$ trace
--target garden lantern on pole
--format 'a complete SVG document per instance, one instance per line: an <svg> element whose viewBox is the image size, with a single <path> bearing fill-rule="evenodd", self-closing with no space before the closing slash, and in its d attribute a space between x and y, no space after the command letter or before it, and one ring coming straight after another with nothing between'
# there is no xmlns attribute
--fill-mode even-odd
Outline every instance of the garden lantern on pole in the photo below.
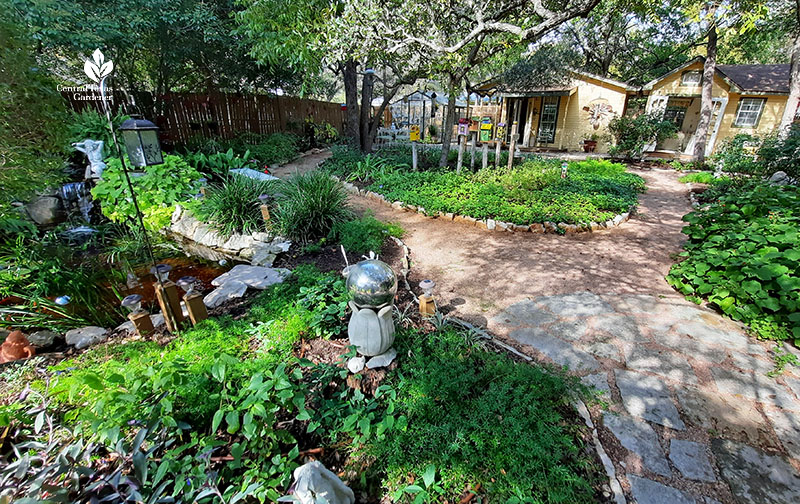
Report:
<svg viewBox="0 0 800 504"><path fill-rule="evenodd" d="M157 133L158 127L153 123L144 119L128 119L121 124L120 129L122 133L129 159L132 165L140 168L153 165L162 164L163 160L161 148Z"/></svg>

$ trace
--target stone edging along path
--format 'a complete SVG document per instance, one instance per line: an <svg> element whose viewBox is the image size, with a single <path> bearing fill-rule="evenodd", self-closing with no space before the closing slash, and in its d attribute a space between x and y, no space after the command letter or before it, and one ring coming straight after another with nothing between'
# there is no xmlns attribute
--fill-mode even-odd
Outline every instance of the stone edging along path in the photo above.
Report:
<svg viewBox="0 0 800 504"><path fill-rule="evenodd" d="M363 190L351 183L342 180L334 175L330 176L340 182L347 191L353 194L357 194L373 200L400 211L413 212L432 218L440 218L468 224L487 231L519 233L558 233L567 234L585 232L594 232L614 228L629 220L632 208L627 212L617 215L612 219L601 223L593 222L587 225L579 225L553 222L533 223L529 225L520 225L492 219L481 220L473 217L438 211L436 215L429 215L424 208L414 205L399 201L391 202L382 195L376 192Z"/></svg>

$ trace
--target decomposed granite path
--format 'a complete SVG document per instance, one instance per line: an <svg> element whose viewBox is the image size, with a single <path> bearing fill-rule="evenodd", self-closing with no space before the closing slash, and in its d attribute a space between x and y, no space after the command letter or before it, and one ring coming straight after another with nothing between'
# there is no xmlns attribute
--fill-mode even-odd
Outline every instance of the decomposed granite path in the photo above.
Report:
<svg viewBox="0 0 800 504"><path fill-rule="evenodd" d="M616 499L641 504L800 503L800 377L790 371L774 379L765 375L773 368L768 347L747 336L743 327L708 309L688 303L663 280L683 241L681 217L690 210L685 186L677 181L678 174L666 170L636 171L647 180L648 192L640 197L639 213L621 227L606 231L560 236L546 234L489 232L460 223L401 212L359 196L350 198L356 208L373 211L379 219L400 223L407 232L404 241L412 249L413 279L434 278L442 310L484 326L513 346L542 362L564 366L600 391L608 407L592 406L591 416L625 495Z"/></svg>

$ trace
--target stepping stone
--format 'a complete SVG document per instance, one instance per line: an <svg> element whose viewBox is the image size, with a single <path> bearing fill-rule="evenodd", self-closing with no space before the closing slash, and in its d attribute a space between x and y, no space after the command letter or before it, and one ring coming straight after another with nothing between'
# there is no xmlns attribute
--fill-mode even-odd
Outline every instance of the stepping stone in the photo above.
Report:
<svg viewBox="0 0 800 504"><path fill-rule="evenodd" d="M765 413L768 418L780 441L791 457L800 460L800 416L795 412L768 409Z"/></svg>
<svg viewBox="0 0 800 504"><path fill-rule="evenodd" d="M762 429L765 421L756 407L756 403L749 401L744 401L737 397L707 390L702 390L692 387L686 387L677 389L678 400L688 421L707 430L714 429L721 433L737 434L744 433L751 442L757 442L759 438L759 430Z"/></svg>
<svg viewBox="0 0 800 504"><path fill-rule="evenodd" d="M581 381L584 385L592 387L603 394L603 399L609 400L611 397L610 387L607 380L607 376L605 372L600 373L591 374L581 378Z"/></svg>
<svg viewBox="0 0 800 504"><path fill-rule="evenodd" d="M610 315L612 316L600 317L594 321L594 329L603 331L617 338L630 342L649 342L641 334L636 320L631 317L620 315Z"/></svg>
<svg viewBox="0 0 800 504"><path fill-rule="evenodd" d="M588 324L585 318L581 318L569 321L561 321L551 324L547 329L550 334L566 340L578 340L588 333Z"/></svg>
<svg viewBox="0 0 800 504"><path fill-rule="evenodd" d="M614 435L619 441L622 446L631 451L641 458L645 467L649 470L662 476L671 477L671 471L664 453L659 443L658 435L647 422L625 415L616 415L606 412L603 416L603 423Z"/></svg>
<svg viewBox="0 0 800 504"><path fill-rule="evenodd" d="M629 371L615 370L616 382L621 394L624 406L630 414L677 430L685 430L685 424L680 418L678 411L668 389L661 379Z"/></svg>
<svg viewBox="0 0 800 504"><path fill-rule="evenodd" d="M658 344L666 346L678 351L683 354L691 356L695 359L717 364L721 363L728 358L729 352L726 348L714 345L709 345L702 341L693 338L683 333L680 334L672 331L660 331L654 328L654 339Z"/></svg>
<svg viewBox="0 0 800 504"><path fill-rule="evenodd" d="M538 329L519 329L510 333L510 337L521 343L531 346L558 364L569 368L574 371L583 369L586 370L593 370L599 367L598 362L589 354L579 349L568 343L553 337L546 332Z"/></svg>
<svg viewBox="0 0 800 504"><path fill-rule="evenodd" d="M586 291L585 292L539 297L535 301L560 317L570 318L575 317L584 317L615 312L612 306L605 301L599 296L590 292Z"/></svg>
<svg viewBox="0 0 800 504"><path fill-rule="evenodd" d="M663 303L657 297L649 295L604 295L603 297L617 312L640 313L645 313L650 314L656 311Z"/></svg>
<svg viewBox="0 0 800 504"><path fill-rule="evenodd" d="M630 474L625 474L631 485L631 492L637 504L696 504L696 500L689 495L675 488L667 486L657 482Z"/></svg>
<svg viewBox="0 0 800 504"><path fill-rule="evenodd" d="M789 462L782 457L768 455L747 445L728 440L712 439L711 448L716 458L721 475L728 483L734 496L739 502L757 504L784 504L800 502L800 477Z"/></svg>
<svg viewBox="0 0 800 504"><path fill-rule="evenodd" d="M675 330L680 334L687 334L693 338L702 342L708 345L717 345L728 349L732 349L747 353L757 353L764 350L760 346L752 342L747 335L742 332L733 330L726 330L715 327L706 322L702 321L683 322L676 325Z"/></svg>
<svg viewBox="0 0 800 504"><path fill-rule="evenodd" d="M718 389L722 392L734 395L738 395L767 404L774 405L786 409L800 411L800 401L796 400L788 390L771 378L761 375L754 371L744 372L733 371L728 369L715 367L710 370Z"/></svg>
<svg viewBox="0 0 800 504"><path fill-rule="evenodd" d="M764 375L774 369L775 365L773 361L760 358L755 356L736 352L732 352L731 356L735 366L745 371L754 371L759 374Z"/></svg>
<svg viewBox="0 0 800 504"><path fill-rule="evenodd" d="M212 280L211 284L218 287L233 281L238 281L243 283L249 287L262 290L272 285L283 282L290 274L289 270L281 268L273 268L240 264L235 266L230 270Z"/></svg>
<svg viewBox="0 0 800 504"><path fill-rule="evenodd" d="M597 357L615 360L623 363L624 361L617 346L612 343L596 342L588 345L583 345L586 351Z"/></svg>
<svg viewBox="0 0 800 504"><path fill-rule="evenodd" d="M525 300L512 305L492 319L493 323L504 325L519 326L538 326L556 321L558 318L551 313L539 307L531 300Z"/></svg>
<svg viewBox="0 0 800 504"><path fill-rule="evenodd" d="M685 478L701 481L712 482L716 481L713 469L705 450L705 446L699 443L684 440L672 439L670 443L670 449L669 458Z"/></svg>
<svg viewBox="0 0 800 504"><path fill-rule="evenodd" d="M672 352L656 350L637 345L627 360L627 367L639 371L645 371L660 375L679 383L684 383L697 384L697 378L692 367L685 356L676 354Z"/></svg>
<svg viewBox="0 0 800 504"><path fill-rule="evenodd" d="M203 300L205 305L209 308L214 308L230 300L240 298L244 295L248 287L246 283L236 280L229 280L224 284L205 296Z"/></svg>

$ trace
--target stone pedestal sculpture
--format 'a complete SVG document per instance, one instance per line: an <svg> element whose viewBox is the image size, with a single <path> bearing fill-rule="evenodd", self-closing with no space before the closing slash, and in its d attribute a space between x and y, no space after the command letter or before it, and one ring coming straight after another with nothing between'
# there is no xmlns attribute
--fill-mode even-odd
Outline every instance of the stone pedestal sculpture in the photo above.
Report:
<svg viewBox="0 0 800 504"><path fill-rule="evenodd" d="M392 316L394 297L397 290L397 278L390 266L376 259L368 259L349 267L346 272L347 278L347 289L351 299L349 305L353 312L348 327L348 334L350 342L361 355L374 358L366 363L367 367L379 367L369 363L380 363L384 366L388 365L397 353L392 348L395 332ZM375 358L384 356L390 358Z"/></svg>

